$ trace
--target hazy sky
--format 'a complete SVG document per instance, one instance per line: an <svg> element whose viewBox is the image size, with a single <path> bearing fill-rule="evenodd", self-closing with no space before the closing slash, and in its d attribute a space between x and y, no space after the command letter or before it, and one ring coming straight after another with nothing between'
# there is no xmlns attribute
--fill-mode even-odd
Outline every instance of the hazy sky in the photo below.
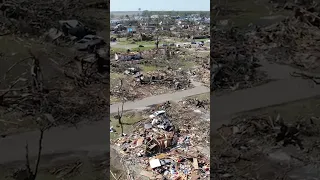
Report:
<svg viewBox="0 0 320 180"><path fill-rule="evenodd" d="M210 11L210 0L110 0L110 10L113 11L137 11L140 7L142 12L144 10L157 11L169 11L173 10L178 11Z"/></svg>

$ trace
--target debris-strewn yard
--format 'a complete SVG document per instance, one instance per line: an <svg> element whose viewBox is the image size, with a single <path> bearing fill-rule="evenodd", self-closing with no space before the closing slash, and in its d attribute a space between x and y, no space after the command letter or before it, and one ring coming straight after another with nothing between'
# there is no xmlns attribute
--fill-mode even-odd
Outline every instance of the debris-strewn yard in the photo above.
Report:
<svg viewBox="0 0 320 180"><path fill-rule="evenodd" d="M319 98L314 98L291 103L265 108L255 111L244 113L234 118L231 124L225 125L218 129L211 141L211 148L213 153L211 159L212 162L211 167L213 174L213 178L234 179L298 179L317 179L319 175L318 139L320 130L319 117L320 113L319 108Z"/></svg>
<svg viewBox="0 0 320 180"><path fill-rule="evenodd" d="M258 66L267 62L289 65L301 70L292 73L291 76L300 77L313 80L317 84L319 84L319 60L317 51L319 35L319 18L317 14L319 13L319 5L310 1L299 1L283 3L282 1L276 1L269 3L263 1L258 3L262 12L268 7L269 14L282 14L283 18L276 18L273 16L260 14L249 8L242 12L237 12L248 16L251 12L252 19L247 18L253 22L247 24L247 27L241 26L237 27L230 24L221 25L221 19L237 22L241 20L232 17L235 12L230 11L230 16L225 14L217 15L217 21L211 32L215 40L211 48L216 50L211 52L212 74L212 84L213 90L217 91L223 89L235 90L243 88L247 88L271 81ZM236 1L232 1L230 7L217 5L216 9L222 13L227 10L232 10L233 6L238 7L238 11L246 6L245 4L239 5ZM273 21L266 21L269 17Z"/></svg>
<svg viewBox="0 0 320 180"><path fill-rule="evenodd" d="M111 71L114 76L111 79L111 95L112 103L117 103L121 101L130 101L137 100L161 94L168 94L177 91L184 90L203 85L209 86L209 45L210 43L208 14L194 17L188 11L186 17L191 19L189 21L183 20L185 18L178 18L172 14L169 16L163 15L164 12L151 12L159 15L159 18L147 18L150 17L142 14L135 15L139 18L129 18L122 16L111 18L111 31L110 35L111 53Z"/></svg>
<svg viewBox="0 0 320 180"><path fill-rule="evenodd" d="M139 122L135 123L130 131L122 132L117 128L110 129L111 133L116 133L118 130L118 138L112 140L112 147L120 157L124 169L129 171L132 179L142 178L143 179L162 178L173 179L177 178L194 179L209 179L210 175L210 168L209 156L210 158L209 143L209 99L196 98L192 97L177 103L168 102L163 104L157 105L149 109L143 111L142 116ZM128 120L120 120L124 123Z"/></svg>
<svg viewBox="0 0 320 180"><path fill-rule="evenodd" d="M121 61L111 62L111 91L112 103L119 102L124 98L120 96L124 95L125 100L131 101L151 96L189 89L196 85L192 81L196 81L208 86L209 84L209 60L208 53L204 52L199 53L176 49L173 49L174 55L168 59L164 56L156 55L154 50L146 52L150 57L143 56L146 58L139 60L135 60L130 62L126 61Z"/></svg>
<svg viewBox="0 0 320 180"><path fill-rule="evenodd" d="M249 42L250 37L249 37L243 33L246 33L236 28L232 28L226 31L222 30L213 30L213 35L215 42L211 44L211 48L216 50L211 51L211 70L212 74L211 79L212 90L218 91L223 90L236 90L245 88L249 88L267 82L267 78L266 74L258 69L259 65L259 60L255 55L253 51L253 46Z"/></svg>
<svg viewBox="0 0 320 180"><path fill-rule="evenodd" d="M106 11L102 5L93 1L85 1L75 4L71 1L55 1L53 8L51 3L30 1L16 2L6 1L1 8L6 11L6 15L1 17L2 33L0 47L1 61L0 74L1 78L0 83L1 90L0 97L0 126L1 134L6 135L34 129L38 127L37 122L43 120L56 126L66 124L73 125L84 120L100 120L107 115L103 113L109 101L107 87L109 85L107 67L109 59L108 49L102 37L96 35L108 28L104 20L87 20L91 17L96 19L97 14L90 14L94 8L99 12ZM73 13L84 9L88 9L81 14ZM18 6L22 11L14 11ZM92 38L99 38L94 43ZM103 19L108 17L102 15ZM81 46L89 46L84 48Z"/></svg>
<svg viewBox="0 0 320 180"><path fill-rule="evenodd" d="M102 34L109 29L108 20L109 6L107 2L85 0L76 2L71 0L64 1L60 0L54 1L22 1L1 1L0 34L0 132L2 138L8 138L12 135L27 131L41 131L40 146L42 142L42 136L49 128L61 126L77 126L79 122L84 123L102 120L108 116L109 98L109 61L110 49L107 44L109 37ZM31 179L40 178L47 179L43 174L43 167L41 163L35 166L26 159L17 171L15 179ZM81 165L77 164L69 172L79 169ZM37 174L37 167L42 170ZM62 177L58 178L73 179L70 177ZM39 155L41 155L41 148L39 148ZM53 178L56 174L47 178ZM26 157L28 152L26 147ZM0 168L1 173L4 168Z"/></svg>
<svg viewBox="0 0 320 180"><path fill-rule="evenodd" d="M295 75L299 75L308 78L314 78L314 80L319 79L318 75L313 75L309 72L319 73L319 56L317 49L319 45L318 41L319 37L319 19L315 14L319 13L318 9L319 5L306 3L302 4L292 4L288 3L283 7L289 11L292 11L293 15L278 23L262 28L258 28L254 34L253 43L257 45L258 52L264 52L263 54L268 61L289 65L300 69L305 72L296 72Z"/></svg>
<svg viewBox="0 0 320 180"><path fill-rule="evenodd" d="M217 51L212 53L211 63L219 61L223 63L216 63L217 68L211 69L222 74L219 79L215 74L213 83L218 91L224 83L228 89L235 90L244 87L254 86L256 81L268 82L261 70L270 71L270 77L277 77L277 82L290 80L298 86L301 81L297 80L288 74L283 79L275 74L286 74L286 66L292 66L297 69L291 75L313 80L318 85L319 74L317 76L319 62L316 50L318 45L319 9L318 3L307 1L274 1L270 2L264 1L250 1L253 5L234 0L227 5L218 4L215 8L222 13L213 28L217 40L212 45ZM220 127L212 130L211 142L210 147L212 151L211 161L212 179L228 179L232 180L257 179L267 180L276 179L288 179L292 180L309 179L319 179L319 159L318 155L319 121L319 97L268 107L256 107L260 108L251 112L243 112L236 115L231 121ZM281 90L274 86L274 94ZM231 24L232 20L240 27L235 27ZM273 69L268 67L279 67L277 72ZM275 18L280 14L285 16L281 18ZM226 63L228 68L222 69ZM239 14L239 18L232 18ZM261 97L265 95L261 90ZM264 101L262 97L257 101ZM237 6L242 8L233 9ZM269 13L266 13L266 6ZM263 67L258 67L259 63Z"/></svg>

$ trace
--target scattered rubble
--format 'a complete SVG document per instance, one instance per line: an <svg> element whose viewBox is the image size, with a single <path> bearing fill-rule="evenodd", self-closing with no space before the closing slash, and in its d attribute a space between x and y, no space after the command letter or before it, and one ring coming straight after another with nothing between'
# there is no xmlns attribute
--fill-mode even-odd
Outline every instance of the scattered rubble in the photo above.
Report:
<svg viewBox="0 0 320 180"><path fill-rule="evenodd" d="M318 85L318 81L315 81L317 75L305 75L308 72L319 73L320 67L319 54L317 50L319 46L318 40L320 37L319 27L320 23L318 15L320 12L318 4L311 1L300 1L288 2L285 4L279 1L275 1L278 5L288 10L292 11L293 15L280 22L274 24L266 27L257 27L253 33L250 33L251 39L251 44L254 44L256 53L269 61L293 66L307 72L304 72L299 72L302 77L314 80Z"/></svg>
<svg viewBox="0 0 320 180"><path fill-rule="evenodd" d="M216 43L211 43L212 49L215 49L215 51L211 51L211 86L213 90L219 90L228 89L235 90L243 88L248 88L263 82L266 80L266 74L256 69L259 67L258 61L249 43L248 38L244 33L235 28L233 28L227 31L215 30L218 32L214 32L214 38Z"/></svg>
<svg viewBox="0 0 320 180"><path fill-rule="evenodd" d="M140 40L143 41L152 41L154 39L153 35L150 34L140 33Z"/></svg>
<svg viewBox="0 0 320 180"><path fill-rule="evenodd" d="M263 28L256 32L255 37L254 43L260 46L256 47L259 48L260 52L265 51L264 55L266 56L267 60L275 62L294 66L300 68L304 70L308 70L319 69L320 65L318 58L318 54L317 49L318 45L316 40L319 39L319 31L318 27L299 21L294 18L289 18L279 23Z"/></svg>
<svg viewBox="0 0 320 180"><path fill-rule="evenodd" d="M129 77L123 78L111 85L111 95L120 98L123 94L125 99L130 100L140 99L152 95L156 95L174 91L188 89L194 87L189 78L189 75L185 71L177 70L176 71L172 70L161 70L149 72L141 72L139 67L132 66L126 65L123 66L113 65L120 68L118 70L119 72L121 68L122 73L126 74Z"/></svg>
<svg viewBox="0 0 320 180"><path fill-rule="evenodd" d="M10 34L14 34L26 50L16 50L21 55L27 56L11 64L4 64L4 67L8 66L8 70L4 73L0 83L4 93L0 93L0 109L2 113L4 108L9 113L1 114L6 118L11 119L11 113L17 112L21 116L23 120L35 119L39 119L54 121L55 125L74 124L85 119L97 120L102 118L101 109L105 107L107 100L105 96L106 91L99 91L107 84L109 84L107 76L109 61L109 48L92 43L96 37L96 30L92 30L90 22L88 22L84 16L73 12L92 6L96 3L85 1L78 2L70 1L56 1L52 2L36 1L30 1L6 1L1 4L1 11L3 15L0 19L0 31L9 31L8 40L3 43L10 43L16 41L11 38ZM81 52L73 48L74 42L81 38L86 39L89 46L94 47L88 52ZM13 128L11 129L30 128L34 128L31 122L30 126ZM16 73L17 68L26 72L17 74ZM43 33L49 41L42 41ZM90 112L83 113L90 105ZM30 65L30 70L27 70L29 66L24 66L26 63ZM63 42L69 46L62 46ZM42 48L34 48L33 45L37 46ZM103 42L102 37L98 41ZM94 29L99 29L99 27L94 27ZM58 52L63 48L63 52ZM48 115L43 117L42 114ZM13 120L17 119L16 115ZM47 72L49 68L50 73Z"/></svg>
<svg viewBox="0 0 320 180"><path fill-rule="evenodd" d="M198 126L203 123L198 114L184 108L179 105L168 103L166 103L158 106L159 110L152 113L147 120L140 122L135 129L130 135L121 137L114 142L123 159L125 164L129 165L134 174L138 176L143 176L149 179L175 179L179 178L196 180L197 179L209 179L210 173L209 152L205 153L201 147L208 147L208 137L204 138L209 131L203 129L199 131ZM198 122L193 122L196 118Z"/></svg>
<svg viewBox="0 0 320 180"><path fill-rule="evenodd" d="M258 177L264 179L275 179L278 177L288 177L296 179L292 174L297 170L306 165L315 166L311 164L316 164L319 158L314 154L318 151L314 148L318 142L315 137L319 136L320 130L320 124L311 119L298 121L290 124L283 120L279 114L276 118L263 116L246 118L242 117L236 118L232 124L223 126L218 129L218 133L222 142L218 146L212 147L216 149L214 152L212 162L213 178L235 179L239 180L244 179L249 179ZM260 166L270 167L270 169L260 168ZM215 145L219 144L216 139ZM290 169L287 169L289 165ZM251 169L257 169L254 171Z"/></svg>
<svg viewBox="0 0 320 180"><path fill-rule="evenodd" d="M78 13L89 7L94 7L92 2L86 1L66 1L58 0L53 2L39 1L30 0L26 1L14 0L9 0L11 1L6 1L1 4L1 12L5 15L0 18L1 29L0 27L0 32L20 32L21 34L38 35L43 33L50 27L54 27L58 29L57 21L63 18L72 18L78 19L84 22L84 24L93 24L97 27L99 25L99 21L91 18L87 18ZM108 6L106 2L105 1L105 6Z"/></svg>

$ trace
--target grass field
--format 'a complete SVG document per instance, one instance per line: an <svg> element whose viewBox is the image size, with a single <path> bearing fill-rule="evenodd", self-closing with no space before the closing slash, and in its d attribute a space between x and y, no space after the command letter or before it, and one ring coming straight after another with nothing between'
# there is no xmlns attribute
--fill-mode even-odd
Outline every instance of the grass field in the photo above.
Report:
<svg viewBox="0 0 320 180"><path fill-rule="evenodd" d="M132 130L134 124L144 119L141 112L126 112L128 113L124 113L122 118L121 121L123 125L123 132L127 134L128 133ZM110 115L110 128L111 126L117 131L115 132L111 132L110 135L110 139L114 139L119 137L120 135L121 137L121 127L118 120L114 116L117 114L112 114L114 115Z"/></svg>

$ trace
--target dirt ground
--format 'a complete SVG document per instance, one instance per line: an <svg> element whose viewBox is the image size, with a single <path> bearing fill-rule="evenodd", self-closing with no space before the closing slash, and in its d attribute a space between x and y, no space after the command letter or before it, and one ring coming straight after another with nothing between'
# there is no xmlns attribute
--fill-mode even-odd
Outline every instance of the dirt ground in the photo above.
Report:
<svg viewBox="0 0 320 180"><path fill-rule="evenodd" d="M30 1L17 2L27 15L21 16L21 12L11 10L17 5L4 4L3 8L9 13L0 18L1 27L0 48L0 131L2 139L14 134L36 130L44 127L59 126L75 126L79 123L88 123L101 120L108 116L109 96L109 73L98 73L96 64L84 68L91 73L90 77L86 75L80 75L78 66L74 61L75 57L83 55L73 47L64 44L58 45L46 39L45 34L50 28L58 28L58 20L76 19L94 30L108 42L109 36L105 35L109 28L109 7L98 6L97 2L89 0L85 1L80 1L76 4L72 1L55 1L53 7L45 1L34 2ZM107 164L103 163L107 156L81 159L77 162L73 160L62 162L58 165L49 162L56 158L52 156L44 157L40 164L39 179L93 179L106 179L105 168ZM9 177L17 166L24 168L26 162L19 162L9 166L1 166L0 171L0 176L9 179L18 179ZM38 77L37 81L41 86L34 86L32 73L33 69L37 69ZM106 45L103 49L110 51ZM16 23L10 24L9 19Z"/></svg>

